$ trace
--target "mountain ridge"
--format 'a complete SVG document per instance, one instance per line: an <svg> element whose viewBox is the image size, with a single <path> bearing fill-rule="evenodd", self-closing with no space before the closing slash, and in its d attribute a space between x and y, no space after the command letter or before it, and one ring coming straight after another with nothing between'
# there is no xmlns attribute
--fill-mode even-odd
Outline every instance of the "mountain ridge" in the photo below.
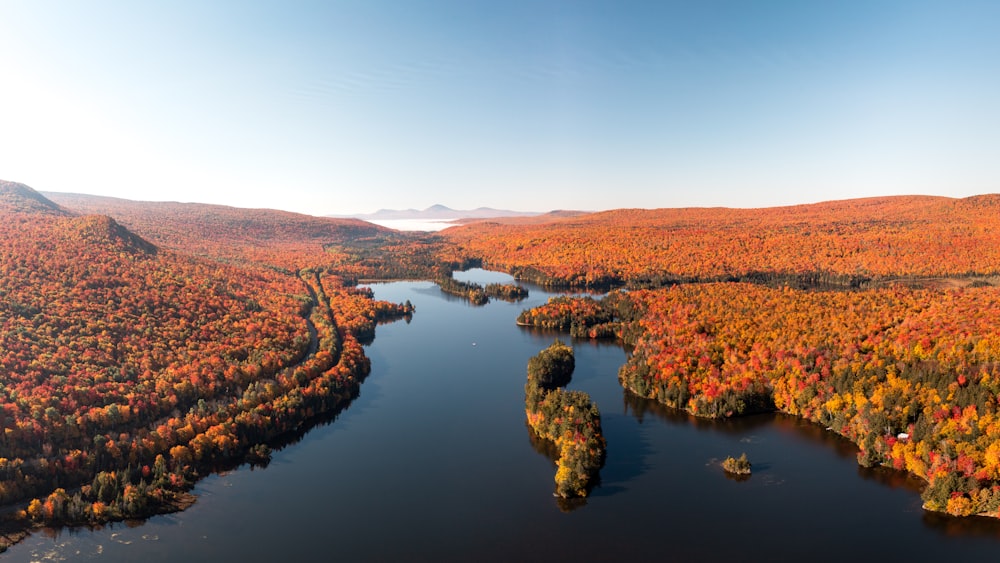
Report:
<svg viewBox="0 0 1000 563"><path fill-rule="evenodd" d="M296 270L326 258L325 246L336 241L360 239L379 236L393 230L356 219L320 217L279 210L242 208L213 204L170 202L146 202L110 197L74 193L42 192L67 210L83 214L106 215L114 218L116 222L153 244L165 249L177 250L197 256L206 256L225 261L252 262Z"/></svg>
<svg viewBox="0 0 1000 563"><path fill-rule="evenodd" d="M72 214L54 202L41 193L22 183L0 180L0 209L21 212L40 212L50 214L67 216Z"/></svg>

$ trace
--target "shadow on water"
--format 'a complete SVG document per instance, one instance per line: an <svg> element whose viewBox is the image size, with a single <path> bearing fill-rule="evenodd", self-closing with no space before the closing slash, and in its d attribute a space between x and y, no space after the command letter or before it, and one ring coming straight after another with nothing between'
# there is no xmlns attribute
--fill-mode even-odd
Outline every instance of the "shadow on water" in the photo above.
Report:
<svg viewBox="0 0 1000 563"><path fill-rule="evenodd" d="M551 463L553 471L556 469L560 452L555 443L540 436L525 422L525 426L531 447L538 453L547 458ZM554 499L559 510L566 513L580 509L588 503L586 497L564 498L553 493ZM601 481L598 475L598 479L594 487L595 489L600 487Z"/></svg>
<svg viewBox="0 0 1000 563"><path fill-rule="evenodd" d="M370 384L364 387L364 400L360 400L362 396L362 386L371 379L373 374L369 373L357 378L357 385L349 389L347 393L341 397L341 402L330 410L315 415L302 421L298 426L264 442L274 452L278 452L300 443L312 430L328 426L332 424L353 407L353 414L359 414L365 411L373 400L381 396L380 386ZM245 465L251 470L258 469L265 469L271 464L271 457L260 460L235 460L228 463L215 464L212 468L212 473L221 473L231 471ZM373 354L366 350L369 358L379 357L378 353Z"/></svg>
<svg viewBox="0 0 1000 563"><path fill-rule="evenodd" d="M948 537L955 537L966 538L970 537L979 538L1000 539L1000 520L994 518L977 516L969 517L956 517L941 513L925 511L922 518L922 522L925 527Z"/></svg>
<svg viewBox="0 0 1000 563"><path fill-rule="evenodd" d="M955 537L980 537L996 539L1000 539L1000 519L988 517L975 516L971 517L957 517L942 513L927 511L923 511L922 522L925 527L946 536ZM859 465L857 474L862 478L893 489L902 489L918 494L922 492L926 484L923 480L906 472L885 467L879 467L867 468Z"/></svg>
<svg viewBox="0 0 1000 563"><path fill-rule="evenodd" d="M622 342L613 338L591 338L572 336L566 331L560 329L534 326L524 325L516 325L520 331L536 337L555 339L557 338L567 343L571 343L574 348L580 347L595 348L613 347L628 352L628 348L624 346Z"/></svg>
<svg viewBox="0 0 1000 563"><path fill-rule="evenodd" d="M791 415L776 413L774 417L774 426L777 430L798 436L804 436L812 442L826 446L840 458L856 460L859 451L856 445L848 439L827 429L820 425Z"/></svg>
<svg viewBox="0 0 1000 563"><path fill-rule="evenodd" d="M653 451L642 432L635 432L631 424L626 424L627 416L611 413L602 413L602 431L608 444L607 461L601 472L601 484L593 490L592 496L597 497L611 496L626 491L626 484L646 473L649 468L647 460Z"/></svg>
<svg viewBox="0 0 1000 563"><path fill-rule="evenodd" d="M566 498L555 496L556 505L561 512L565 513L569 513L579 509L587 505L587 498L583 497Z"/></svg>
<svg viewBox="0 0 1000 563"><path fill-rule="evenodd" d="M647 416L651 415L662 421L675 426L690 426L697 430L719 432L732 435L743 435L749 431L771 425L775 421L776 415L772 414L759 414L742 417L725 419L710 419L697 417L682 410L669 407L654 400L641 397L623 388L623 405L626 413L631 413L638 423L642 424Z"/></svg>
<svg viewBox="0 0 1000 563"><path fill-rule="evenodd" d="M858 449L856 445L845 437L828 430L817 424L794 416L780 413L755 415L733 419L718 420L698 418L683 411L665 406L653 400L640 397L623 388L623 402L626 410L641 424L647 416L653 416L666 423L677 426L689 426L699 430L721 432L728 434L739 435L758 428L769 426L777 431L793 435L823 446L841 459L856 460ZM1000 539L1000 519L985 517L956 517L941 513L924 511L922 515L922 523L926 528L950 537L960 537ZM861 478L892 489L902 489L918 496L926 486L923 480L906 472L886 467L865 467L857 464L857 475ZM607 478L612 482L622 481L641 475L644 471L641 465L636 465L632 473L618 478L612 478L613 472L607 472ZM771 465L767 463L754 463L754 473L767 472ZM726 474L726 478L735 481L748 481L752 476ZM623 441L635 438L634 434L613 437ZM626 449L630 456L636 453L636 445L630 445ZM609 436L609 458L611 453L612 437Z"/></svg>
<svg viewBox="0 0 1000 563"><path fill-rule="evenodd" d="M578 343L578 339L571 339L567 332L558 329L523 325L517 325L519 330L533 336L538 337L553 339L557 338L565 342L570 342L571 340L574 346Z"/></svg>
<svg viewBox="0 0 1000 563"><path fill-rule="evenodd" d="M481 307L481 305L472 305L466 298L444 292L436 283L430 282L426 282L430 284L425 287L418 287L413 289L414 293L438 298L448 302L459 303L463 303L471 307Z"/></svg>
<svg viewBox="0 0 1000 563"><path fill-rule="evenodd" d="M919 494L923 491L924 485L924 481L906 472L885 467L865 467L858 464L857 469L858 476L868 481L872 481L884 486L895 489L902 489Z"/></svg>
<svg viewBox="0 0 1000 563"><path fill-rule="evenodd" d="M555 443L540 436L528 425L526 420L524 424L528 434L529 442L533 450L550 460L554 469L559 456L559 450Z"/></svg>
<svg viewBox="0 0 1000 563"><path fill-rule="evenodd" d="M748 474L739 474L731 473L727 471L723 471L725 478L732 481L737 482L745 482L751 479L752 475Z"/></svg>

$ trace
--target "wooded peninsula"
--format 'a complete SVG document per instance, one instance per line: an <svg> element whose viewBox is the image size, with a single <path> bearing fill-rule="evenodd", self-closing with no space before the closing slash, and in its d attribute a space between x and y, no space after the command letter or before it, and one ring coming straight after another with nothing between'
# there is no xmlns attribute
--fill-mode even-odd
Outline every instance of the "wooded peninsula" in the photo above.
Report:
<svg viewBox="0 0 1000 563"><path fill-rule="evenodd" d="M779 411L815 422L857 444L859 464L904 470L925 480L924 508L951 514L998 516L1000 497L1000 196L872 198L768 209L694 209L630 210L479 221L433 233L403 233L355 220L198 204L152 203L70 194L42 194L22 184L0 181L0 503L9 507L4 537L13 542L34 525L88 525L181 509L191 503L190 485L211 472L245 463L266 464L272 448L351 403L371 366L363 348L381 322L417 314L409 304L377 301L359 279L428 279L471 303L522 297L517 285L479 287L449 282L453 271L482 266L551 288L599 290L606 297L558 297L521 315L518 324L558 329L575 338L614 338L629 351L618 377L628 391L698 416L718 418ZM547 398L526 405L529 420ZM586 491L587 484L574 484L563 492Z"/></svg>

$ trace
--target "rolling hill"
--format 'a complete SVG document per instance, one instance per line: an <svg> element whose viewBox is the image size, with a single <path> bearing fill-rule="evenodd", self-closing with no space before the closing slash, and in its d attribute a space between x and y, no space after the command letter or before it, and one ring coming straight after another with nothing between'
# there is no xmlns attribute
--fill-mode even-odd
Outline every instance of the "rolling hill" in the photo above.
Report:
<svg viewBox="0 0 1000 563"><path fill-rule="evenodd" d="M247 209L218 205L166 202L144 202L90 195L46 192L45 196L65 208L81 212L109 215L156 244L193 254L225 260L263 264L285 268L291 271L328 262L325 246L337 241L361 239L387 233L391 230L361 220L325 218L267 209Z"/></svg>
<svg viewBox="0 0 1000 563"><path fill-rule="evenodd" d="M376 319L401 314L399 306L373 301L370 294L345 287L338 277L323 272L282 270L239 249L261 242L277 253L290 253L289 264L309 256L325 258L320 241L379 229L356 221L317 220L262 211L239 212L230 208L153 206L123 202L100 206L63 207L24 185L0 182L0 458L0 505L35 497L22 515L26 523L89 524L180 509L188 502L182 496L192 481L218 466L267 457L265 443L346 405L369 368L359 340L372 333ZM141 226L154 244L111 217L95 211L107 211ZM204 257L186 253L186 243L206 253ZM198 245L199 236L214 238Z"/></svg>
<svg viewBox="0 0 1000 563"><path fill-rule="evenodd" d="M989 276L1000 274L1000 195L985 195L961 199L920 196L881 197L762 209L699 208L642 210L623 209L530 223L483 221L443 231L441 236L492 266L544 284L577 286L626 284L651 286L681 281L741 280L762 281L781 279L798 283L830 283L849 286L904 277Z"/></svg>

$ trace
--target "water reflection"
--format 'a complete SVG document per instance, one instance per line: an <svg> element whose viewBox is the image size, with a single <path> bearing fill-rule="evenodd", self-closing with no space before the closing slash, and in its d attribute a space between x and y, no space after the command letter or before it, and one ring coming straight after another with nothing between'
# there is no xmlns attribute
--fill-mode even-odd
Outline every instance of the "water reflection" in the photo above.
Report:
<svg viewBox="0 0 1000 563"><path fill-rule="evenodd" d="M865 467L859 464L857 467L857 474L863 479L876 482L883 486L889 487L895 489L903 489L918 494L922 492L924 488L924 481L906 472L885 467Z"/></svg>
<svg viewBox="0 0 1000 563"><path fill-rule="evenodd" d="M723 470L726 479L736 482L745 482L750 480L752 476L751 474L738 474Z"/></svg>
<svg viewBox="0 0 1000 563"><path fill-rule="evenodd" d="M810 441L822 444L830 449L840 458L857 460L858 447L846 438L810 421L789 415L779 413L774 415L774 425L777 430L797 436L806 436Z"/></svg>
<svg viewBox="0 0 1000 563"><path fill-rule="evenodd" d="M554 474L557 466L560 453L559 449L554 442L546 439L535 432L525 421L525 426L531 446L535 451L548 459L551 463L552 469ZM566 513L577 510L587 505L587 501L586 497L565 498L558 495L553 492L553 496L556 504L560 511ZM594 478L593 485L593 491L601 486L601 481L600 474Z"/></svg>
<svg viewBox="0 0 1000 563"><path fill-rule="evenodd" d="M444 292L437 284L430 283L429 285L418 287L413 290L416 294L431 296L452 303L462 303L473 308L479 308L483 305L472 304L466 298Z"/></svg>
<svg viewBox="0 0 1000 563"><path fill-rule="evenodd" d="M533 336L540 337L546 337L551 339L558 338L565 341L569 339L569 335L565 332L557 329L551 328L531 326L522 325L518 325L518 328L522 331ZM574 345L579 343L594 342L587 339L576 339L572 339Z"/></svg>
<svg viewBox="0 0 1000 563"><path fill-rule="evenodd" d="M587 505L587 498L583 497L564 498L559 496L555 496L556 505L562 513L569 513L579 509Z"/></svg>
<svg viewBox="0 0 1000 563"><path fill-rule="evenodd" d="M638 423L642 424L648 415L670 425L733 435L744 435L756 429L767 427L794 438L805 438L808 442L820 445L840 458L855 463L858 450L857 446L848 439L807 420L781 413L753 415L748 417L720 420L698 418L682 410L671 408L623 389L622 397L625 412L632 415ZM951 537L986 537L1000 540L1000 519L984 517L957 518L946 514L924 511L920 506L919 495L926 484L923 480L906 472L884 467L867 467L856 465L856 473L862 480L874 482L881 486L905 491L913 496L913 506L922 513L922 524L927 528ZM753 475L736 475L722 471L728 480L738 482L749 481ZM758 473L770 469L771 463L754 462L754 472ZM628 440L628 436L608 436L610 457L615 441ZM623 449L627 452L636 453L642 445L631 444ZM740 442L752 445L755 439L752 435L741 438ZM639 466L637 471L621 480L638 477L644 470ZM718 460L712 460L709 464L718 465Z"/></svg>
<svg viewBox="0 0 1000 563"><path fill-rule="evenodd" d="M925 527L948 537L1000 539L1000 521L994 518L976 516L961 518L937 512L924 511L922 521Z"/></svg>
<svg viewBox="0 0 1000 563"><path fill-rule="evenodd" d="M658 419L674 425L690 426L699 430L719 432L734 435L742 435L754 429L768 426L775 421L776 415L772 414L760 414L743 417L724 419L711 419L696 417L682 410L669 407L654 400L638 396L627 389L623 388L622 393L624 409L625 413L631 413L638 423L642 424L648 414L652 414Z"/></svg>

